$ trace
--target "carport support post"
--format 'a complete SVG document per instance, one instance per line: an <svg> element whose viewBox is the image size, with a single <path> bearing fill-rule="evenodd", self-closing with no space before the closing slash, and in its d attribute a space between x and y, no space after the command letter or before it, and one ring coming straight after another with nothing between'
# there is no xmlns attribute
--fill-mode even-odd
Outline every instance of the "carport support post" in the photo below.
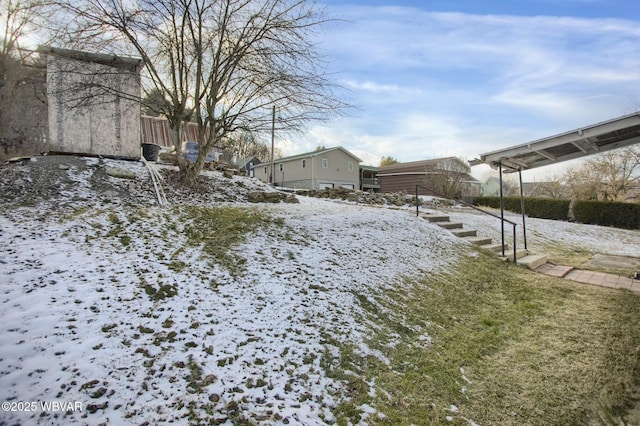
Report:
<svg viewBox="0 0 640 426"><path fill-rule="evenodd" d="M503 188L503 175L502 162L499 162L499 166L500 188L500 199L501 221L501 246L502 256L505 257L505 251L504 247L505 243L504 230L504 211Z"/></svg>
<svg viewBox="0 0 640 426"><path fill-rule="evenodd" d="M523 190L522 173L522 169L518 168L519 179L520 191L521 211L522 215L523 235L524 243L524 247L526 251L527 248L526 228L525 211L525 206Z"/></svg>

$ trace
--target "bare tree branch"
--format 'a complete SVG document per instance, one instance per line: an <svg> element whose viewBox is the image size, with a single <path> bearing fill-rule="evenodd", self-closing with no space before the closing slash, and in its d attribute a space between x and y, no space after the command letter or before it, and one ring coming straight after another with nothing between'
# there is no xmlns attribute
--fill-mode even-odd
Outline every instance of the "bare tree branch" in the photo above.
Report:
<svg viewBox="0 0 640 426"><path fill-rule="evenodd" d="M347 105L334 96L335 85L321 67L322 61L313 42L313 31L327 21L314 3L304 0L142 0L135 2L123 0L60 0L66 11L75 17L68 34L82 34L89 43L103 44L107 38L111 39L110 49L142 57L145 65L142 85L147 93L160 93L167 102L159 103L172 128L177 152L181 153L181 130L189 119L197 123L201 154L194 166L181 160L180 167L192 180L201 170L206 152L223 144L222 140L238 132L257 132L270 130L272 123L271 110L274 105L278 112L278 129L298 130L308 121L325 119Z"/></svg>

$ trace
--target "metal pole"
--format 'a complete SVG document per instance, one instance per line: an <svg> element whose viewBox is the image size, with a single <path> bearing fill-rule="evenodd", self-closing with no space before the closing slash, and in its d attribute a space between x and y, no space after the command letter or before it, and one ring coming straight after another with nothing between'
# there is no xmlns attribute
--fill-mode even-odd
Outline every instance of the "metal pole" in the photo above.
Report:
<svg viewBox="0 0 640 426"><path fill-rule="evenodd" d="M501 242L502 246L501 248L502 252L502 256L505 256L505 251L504 247L505 243L504 230L504 211L503 188L503 173L502 164L500 161L499 165L500 183L500 206L501 216L500 214L501 220Z"/></svg>
<svg viewBox="0 0 640 426"><path fill-rule="evenodd" d="M417 184L415 188L416 200L416 216L419 216L419 212L418 195L418 186Z"/></svg>
<svg viewBox="0 0 640 426"><path fill-rule="evenodd" d="M515 265L517 262L517 258L516 239L516 223L512 224L513 230L513 261Z"/></svg>
<svg viewBox="0 0 640 426"><path fill-rule="evenodd" d="M521 168L518 169L519 177L520 192L521 208L522 217L523 231L524 245L525 251L527 248L526 228L525 213L525 205L523 191L522 175L521 171L522 172Z"/></svg>
<svg viewBox="0 0 640 426"><path fill-rule="evenodd" d="M274 172L275 174L274 165L274 146L275 124L275 117L276 109L275 105L273 105L272 112L272 118L271 141L271 163L269 179L269 183L273 184L274 182Z"/></svg>

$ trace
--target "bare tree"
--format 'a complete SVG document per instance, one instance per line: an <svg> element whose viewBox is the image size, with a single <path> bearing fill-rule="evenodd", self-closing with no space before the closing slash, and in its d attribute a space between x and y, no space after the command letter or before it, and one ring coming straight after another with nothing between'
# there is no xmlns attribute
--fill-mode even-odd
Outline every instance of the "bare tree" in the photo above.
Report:
<svg viewBox="0 0 640 426"><path fill-rule="evenodd" d="M22 57L26 53L21 50L21 44L24 39L30 35L36 32L42 23L49 15L50 11L48 7L51 3L47 0L0 0L0 30L2 30L2 34L0 34L0 55L3 57L11 56L15 57L18 56Z"/></svg>
<svg viewBox="0 0 640 426"><path fill-rule="evenodd" d="M426 178L426 183L427 187L432 188L443 195L454 199L458 199L462 197L465 183L469 178L470 168L467 162L457 158L444 158L435 166L434 170L427 170Z"/></svg>
<svg viewBox="0 0 640 426"><path fill-rule="evenodd" d="M335 87L321 67L322 62L313 42L313 33L325 20L314 3L302 0L140 0L133 2L123 0L61 0L66 10L75 16L68 31L72 38L82 37L100 44L110 40L112 49L135 54L143 59L145 66L143 85L148 92L157 91L167 102L158 102L161 114L168 118L172 131L180 168L187 183L194 184L202 168L206 153L221 145L224 139L236 132L271 130L272 124L279 129L296 129L309 120L324 119L345 105L334 94ZM200 154L194 165L183 160L181 145L184 126L189 120L197 123ZM277 123L273 123L271 112L275 105L279 118Z"/></svg>
<svg viewBox="0 0 640 426"><path fill-rule="evenodd" d="M599 176L598 176L591 170L583 165L580 167L574 167L567 170L563 176L563 181L569 192L570 198L580 200L597 200L600 184Z"/></svg>
<svg viewBox="0 0 640 426"><path fill-rule="evenodd" d="M48 2L44 0L0 0L0 81L0 145L3 157L24 153L32 154L41 150L45 141L46 113L44 72L39 66L36 58L32 57L31 52L22 48L22 42L36 30L49 15ZM25 144L31 145L25 149Z"/></svg>
<svg viewBox="0 0 640 426"><path fill-rule="evenodd" d="M553 198L557 199L564 197L565 193L564 187L558 177L554 177L547 181L537 183L534 196Z"/></svg>
<svg viewBox="0 0 640 426"><path fill-rule="evenodd" d="M640 182L640 147L630 147L624 149L607 152L588 160L580 167L568 170L564 176L564 182L570 190L572 198L612 201L619 200L631 189Z"/></svg>
<svg viewBox="0 0 640 426"><path fill-rule="evenodd" d="M247 132L243 132L232 135L226 142L223 151L223 157L229 161L237 161L254 157L264 160L268 159L270 155L270 147L256 138L254 134Z"/></svg>

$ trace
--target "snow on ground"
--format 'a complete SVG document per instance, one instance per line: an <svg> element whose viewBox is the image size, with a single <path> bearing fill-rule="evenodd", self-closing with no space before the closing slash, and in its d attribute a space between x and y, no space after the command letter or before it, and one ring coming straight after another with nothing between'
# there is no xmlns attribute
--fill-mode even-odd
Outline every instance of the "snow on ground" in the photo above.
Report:
<svg viewBox="0 0 640 426"><path fill-rule="evenodd" d="M525 223L527 235L527 246L532 252L543 253L547 247L563 246L592 253L638 257L640 253L640 230L627 230L609 227L533 218L526 218ZM501 237L500 220L473 210L466 209L448 209L444 212L449 215L452 222L462 222L465 228L478 229L478 235L491 237L495 243L500 243ZM505 218L516 223L517 245L520 249L524 247L522 215L505 212ZM505 242L512 248L513 234L512 225L505 224ZM499 215L499 211L487 209L486 210Z"/></svg>
<svg viewBox="0 0 640 426"><path fill-rule="evenodd" d="M380 288L401 284L400 276L438 272L449 267L464 244L437 227L404 211L343 204L301 197L300 204L254 205L236 204L283 218L284 225L271 224L232 251L245 260L238 275L213 265L199 248L187 245L182 224L171 213L182 207L146 206L146 216L156 220L133 220L131 202L119 202L117 192L98 200L89 182L93 170L71 167L58 199L32 206L0 210L0 365L0 400L28 412L0 411L0 424L143 424L183 423L205 419L231 423L243 420L264 424L322 424L333 419L332 408L349 395L325 369L337 352L335 342L353 342L364 354L378 355L366 346L367 330L374 326L363 319L355 295L373 294ZM40 403L63 402L83 410L44 410ZM255 185L245 178L239 188Z"/></svg>
<svg viewBox="0 0 640 426"><path fill-rule="evenodd" d="M402 285L401 276L440 272L454 267L457 256L471 249L469 244L404 209L381 208L300 197L300 204L252 205L242 201L248 190L272 190L246 178L225 179L218 173L206 173L218 191L194 196L166 187L171 204L162 208L155 204L153 191L140 164L101 160L72 160L66 158L36 161L0 171L4 207L0 211L0 401L24 412L0 410L0 424L149 424L209 422L318 425L333 421L332 409L349 396L342 383L333 378L330 369L341 343L350 342L363 353L384 358L366 345L366 337L376 326L359 306L358 298L380 296L380 290ZM246 242L230 249L239 261L235 272L222 268L199 247L188 244L183 213L187 205L244 207L281 219L250 233ZM527 220L531 244L559 242L613 254L637 255L640 251L639 232L533 219ZM450 217L499 241L499 223L495 218L455 209ZM104 168L121 167L135 171L141 178L133 183L105 176ZM44 410L40 404L54 401L73 405ZM363 417L379 415L373 407L361 406ZM72 164L46 169L45 162Z"/></svg>

